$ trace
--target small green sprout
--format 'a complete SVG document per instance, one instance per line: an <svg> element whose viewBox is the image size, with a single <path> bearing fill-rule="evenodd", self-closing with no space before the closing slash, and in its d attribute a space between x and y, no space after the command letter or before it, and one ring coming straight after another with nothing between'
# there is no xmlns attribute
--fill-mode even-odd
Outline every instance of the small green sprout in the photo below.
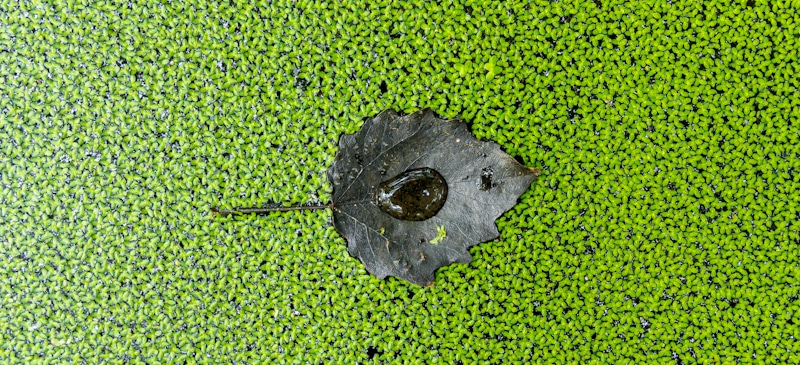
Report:
<svg viewBox="0 0 800 365"><path fill-rule="evenodd" d="M439 243L445 238L447 234L444 225L442 225L437 227L437 234L435 238L431 240L430 241L431 244L435 245Z"/></svg>

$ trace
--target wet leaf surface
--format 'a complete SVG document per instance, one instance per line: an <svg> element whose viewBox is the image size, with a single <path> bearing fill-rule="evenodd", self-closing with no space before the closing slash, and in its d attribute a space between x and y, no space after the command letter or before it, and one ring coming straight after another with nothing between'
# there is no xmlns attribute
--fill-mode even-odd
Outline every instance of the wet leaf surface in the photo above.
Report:
<svg viewBox="0 0 800 365"><path fill-rule="evenodd" d="M403 117L389 109L368 120L356 134L341 136L335 161L328 171L328 179L333 184L332 203L334 227L346 240L349 253L363 262L369 272L381 279L394 276L419 285L433 285L435 272L439 267L453 263L469 263L472 258L466 249L499 236L495 220L514 205L539 174L539 170L522 165L493 142L476 140L463 121L438 119L431 110L425 109Z"/></svg>

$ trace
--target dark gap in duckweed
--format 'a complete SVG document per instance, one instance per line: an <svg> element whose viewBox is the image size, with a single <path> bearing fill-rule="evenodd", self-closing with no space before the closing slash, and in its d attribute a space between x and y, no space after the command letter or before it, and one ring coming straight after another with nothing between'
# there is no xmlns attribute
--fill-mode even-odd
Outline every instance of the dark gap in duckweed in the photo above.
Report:
<svg viewBox="0 0 800 365"><path fill-rule="evenodd" d="M575 107L569 107L567 110L567 116L570 121L575 121L576 117L580 116L579 115L577 112L577 108Z"/></svg>
<svg viewBox="0 0 800 365"><path fill-rule="evenodd" d="M373 346L369 346L366 353L367 356L370 360L376 357L381 357L379 356L383 355L384 351L380 350Z"/></svg>
<svg viewBox="0 0 800 365"><path fill-rule="evenodd" d="M295 88L305 91L307 88L311 83L310 81L302 78L297 78L295 82Z"/></svg>

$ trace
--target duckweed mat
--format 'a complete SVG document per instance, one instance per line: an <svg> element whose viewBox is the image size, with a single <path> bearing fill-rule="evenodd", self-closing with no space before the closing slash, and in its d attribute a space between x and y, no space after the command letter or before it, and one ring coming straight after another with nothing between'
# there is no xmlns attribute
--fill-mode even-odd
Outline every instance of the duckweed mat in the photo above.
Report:
<svg viewBox="0 0 800 365"><path fill-rule="evenodd" d="M329 364L726 363L799 364L800 190L799 4L788 1L560 1L359 1L327 4L314 1L126 1L0 1L0 312L0 364L252 364L275 363ZM497 141L512 155L544 172L514 208L498 220L501 238L469 249L474 262L439 269L434 287L420 288L396 279L378 280L346 253L344 240L334 232L329 211L304 211L234 219L210 215L209 207L327 203L331 189L323 174L333 160L339 135L356 132L366 118L390 107L408 114L425 106L448 118L462 117L478 137Z"/></svg>

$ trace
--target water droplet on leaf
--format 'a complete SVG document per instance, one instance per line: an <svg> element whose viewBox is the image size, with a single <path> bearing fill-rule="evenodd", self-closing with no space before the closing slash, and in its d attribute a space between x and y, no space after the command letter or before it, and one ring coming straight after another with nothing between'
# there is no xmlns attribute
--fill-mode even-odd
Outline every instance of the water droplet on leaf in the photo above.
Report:
<svg viewBox="0 0 800 365"><path fill-rule="evenodd" d="M402 173L389 180L381 183L376 194L376 205L384 212L397 219L413 221L420 221L428 219L436 215L445 203L448 191L447 183L440 173L433 169L427 167L410 170Z"/></svg>

